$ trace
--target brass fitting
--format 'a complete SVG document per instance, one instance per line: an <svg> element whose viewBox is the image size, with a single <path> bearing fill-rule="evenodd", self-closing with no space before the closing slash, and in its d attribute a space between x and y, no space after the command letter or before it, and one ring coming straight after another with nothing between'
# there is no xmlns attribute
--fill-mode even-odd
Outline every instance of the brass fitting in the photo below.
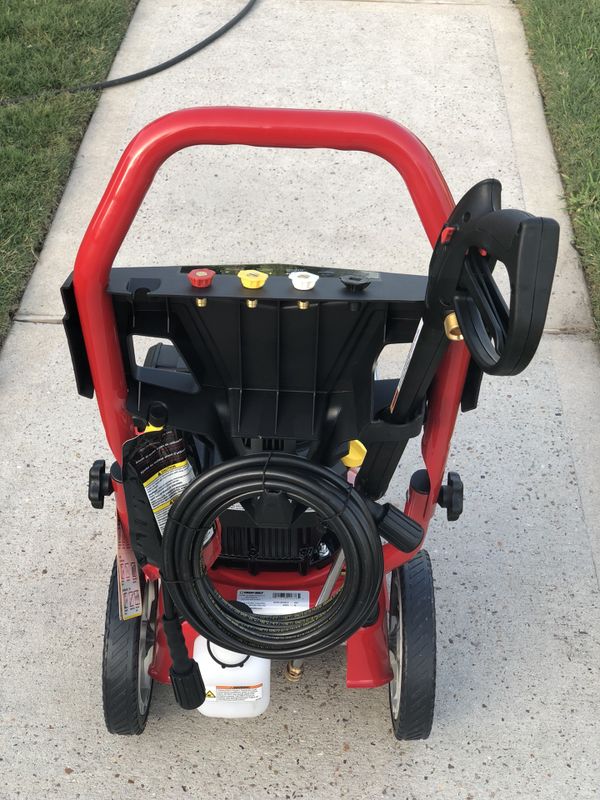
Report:
<svg viewBox="0 0 600 800"><path fill-rule="evenodd" d="M460 341L464 340L456 314L451 312L444 317L444 329L447 338L452 341Z"/></svg>
<svg viewBox="0 0 600 800"><path fill-rule="evenodd" d="M207 306L207 298L196 298L196 306L199 308L203 308Z"/></svg>
<svg viewBox="0 0 600 800"><path fill-rule="evenodd" d="M246 301L246 305L249 309L253 309L257 307L258 302L257 299L247 299Z"/></svg>
<svg viewBox="0 0 600 800"><path fill-rule="evenodd" d="M309 309L309 301L303 300L301 300L297 302L298 309L302 310L306 310Z"/></svg>
<svg viewBox="0 0 600 800"><path fill-rule="evenodd" d="M299 681L302 676L304 671L304 667L302 663L298 666L294 666L294 661L289 661L286 667L286 671L285 675L288 681L294 683Z"/></svg>

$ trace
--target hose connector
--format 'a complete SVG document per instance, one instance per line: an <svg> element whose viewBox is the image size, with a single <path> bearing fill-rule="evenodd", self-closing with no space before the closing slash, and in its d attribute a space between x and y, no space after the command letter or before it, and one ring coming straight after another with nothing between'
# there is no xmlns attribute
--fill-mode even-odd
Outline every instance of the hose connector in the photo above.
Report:
<svg viewBox="0 0 600 800"><path fill-rule="evenodd" d="M304 670L304 665L302 661L298 659L298 665L296 664L296 660L291 660L286 664L286 669L285 676L289 682L293 683L297 683L301 678L303 674Z"/></svg>
<svg viewBox="0 0 600 800"><path fill-rule="evenodd" d="M402 552L409 553L417 549L422 543L424 536L424 530L417 522L389 503L382 505L367 498L366 502L375 522L379 535L384 539Z"/></svg>

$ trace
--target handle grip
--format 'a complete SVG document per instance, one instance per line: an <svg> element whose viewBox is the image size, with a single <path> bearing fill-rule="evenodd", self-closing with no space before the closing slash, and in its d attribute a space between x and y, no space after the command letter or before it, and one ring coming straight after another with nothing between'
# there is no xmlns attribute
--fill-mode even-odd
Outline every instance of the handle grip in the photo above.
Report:
<svg viewBox="0 0 600 800"><path fill-rule="evenodd" d="M501 185L496 181L485 181L472 188L456 207L438 241L432 260L427 308L443 315L454 308L464 338L474 361L483 372L496 375L515 375L522 371L530 362L538 346L545 322L556 264L559 234L559 225L552 219L533 216L523 211L500 208ZM510 300L507 304L493 276L494 265L499 261L505 265L510 283Z"/></svg>

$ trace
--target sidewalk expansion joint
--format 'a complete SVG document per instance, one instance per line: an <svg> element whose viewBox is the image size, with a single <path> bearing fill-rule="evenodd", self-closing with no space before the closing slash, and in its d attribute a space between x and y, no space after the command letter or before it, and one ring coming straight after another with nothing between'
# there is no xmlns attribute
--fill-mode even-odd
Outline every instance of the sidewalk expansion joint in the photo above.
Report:
<svg viewBox="0 0 600 800"><path fill-rule="evenodd" d="M23 323L44 324L61 325L63 320L61 316L29 315L16 315L13 319L13 323Z"/></svg>
<svg viewBox="0 0 600 800"><path fill-rule="evenodd" d="M572 327L564 326L566 327L552 328L545 328L543 332L546 335L552 335L563 336L567 335L589 337L593 337L595 333L595 329L589 326L581 327Z"/></svg>

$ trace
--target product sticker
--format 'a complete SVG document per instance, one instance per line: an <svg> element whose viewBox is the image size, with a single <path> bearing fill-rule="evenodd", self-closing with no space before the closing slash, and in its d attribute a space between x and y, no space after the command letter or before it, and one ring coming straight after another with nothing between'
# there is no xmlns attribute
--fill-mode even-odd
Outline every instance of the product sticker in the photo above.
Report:
<svg viewBox="0 0 600 800"><path fill-rule="evenodd" d="M119 603L119 614L121 620L127 620L140 616L142 612L141 591L138 564L134 553L129 543L125 538L121 524L117 523L117 568Z"/></svg>
<svg viewBox="0 0 600 800"><path fill-rule="evenodd" d="M263 683L245 686L229 686L219 685L206 687L205 698L206 701L235 702L246 701L250 702L262 699L263 689Z"/></svg>
<svg viewBox="0 0 600 800"><path fill-rule="evenodd" d="M194 471L186 455L185 442L174 430L164 430L159 439L154 433L149 435L147 440L137 451L131 460L142 482L161 534L163 533L171 506L187 486L194 479Z"/></svg>
<svg viewBox="0 0 600 800"><path fill-rule="evenodd" d="M266 590L239 589L237 593L237 600L244 603L251 608L253 612L266 615L279 615L296 613L309 610L309 591Z"/></svg>

